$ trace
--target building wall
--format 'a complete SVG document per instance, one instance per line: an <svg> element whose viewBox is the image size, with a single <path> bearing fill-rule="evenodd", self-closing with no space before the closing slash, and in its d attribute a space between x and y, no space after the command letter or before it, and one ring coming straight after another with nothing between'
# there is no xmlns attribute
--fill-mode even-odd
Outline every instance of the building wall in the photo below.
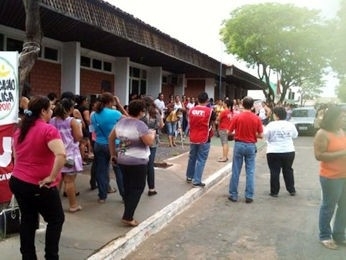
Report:
<svg viewBox="0 0 346 260"><path fill-rule="evenodd" d="M61 90L61 65L57 63L43 61L41 60L37 60L33 68L30 73L29 78L29 82L31 86L32 91L31 95L46 95L51 92L54 92L59 95Z"/></svg>
<svg viewBox="0 0 346 260"><path fill-rule="evenodd" d="M174 85L170 84L164 84L162 85L162 89L161 91L164 95L164 100L167 104L169 101L169 97L170 95L174 95ZM157 97L156 95L155 99Z"/></svg>
<svg viewBox="0 0 346 260"><path fill-rule="evenodd" d="M81 85L80 87L81 95L98 94L102 93L102 85L106 86L109 84L111 93L114 93L114 75L112 74L104 73L90 70L86 69L81 69L80 75L80 79Z"/></svg>
<svg viewBox="0 0 346 260"><path fill-rule="evenodd" d="M185 95L188 97L193 97L197 98L200 93L204 91L206 91L206 83L204 79L187 79L187 86L185 90Z"/></svg>

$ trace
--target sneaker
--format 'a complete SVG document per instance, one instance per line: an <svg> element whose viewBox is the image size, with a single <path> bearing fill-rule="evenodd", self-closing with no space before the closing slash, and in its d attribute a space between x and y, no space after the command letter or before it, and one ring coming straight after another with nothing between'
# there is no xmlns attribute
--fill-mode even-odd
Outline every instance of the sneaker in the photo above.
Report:
<svg viewBox="0 0 346 260"><path fill-rule="evenodd" d="M290 192L290 196L295 196L296 194L295 190L294 192Z"/></svg>
<svg viewBox="0 0 346 260"><path fill-rule="evenodd" d="M251 198L246 198L245 201L247 203L252 203L253 201L253 199Z"/></svg>
<svg viewBox="0 0 346 260"><path fill-rule="evenodd" d="M270 193L269 196L274 197L278 197L278 194L272 193Z"/></svg>
<svg viewBox="0 0 346 260"><path fill-rule="evenodd" d="M237 199L236 199L231 196L229 196L228 199L233 202L237 202Z"/></svg>
<svg viewBox="0 0 346 260"><path fill-rule="evenodd" d="M186 182L189 183L193 182L192 181L192 178L186 178Z"/></svg>
<svg viewBox="0 0 346 260"><path fill-rule="evenodd" d="M192 183L193 187L205 187L205 183L193 183L193 185Z"/></svg>
<svg viewBox="0 0 346 260"><path fill-rule="evenodd" d="M153 196L157 194L157 191L153 190L154 191L148 191L148 196Z"/></svg>

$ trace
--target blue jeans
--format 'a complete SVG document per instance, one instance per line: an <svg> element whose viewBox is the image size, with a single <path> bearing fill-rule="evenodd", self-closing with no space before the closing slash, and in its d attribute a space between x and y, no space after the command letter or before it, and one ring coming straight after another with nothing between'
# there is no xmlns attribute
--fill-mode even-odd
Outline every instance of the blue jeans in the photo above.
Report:
<svg viewBox="0 0 346 260"><path fill-rule="evenodd" d="M320 207L319 218L319 236L320 240L325 240L333 238L336 241L340 242L345 240L346 216L346 179L330 179L320 176L320 182L322 190L322 202ZM335 217L332 231L331 226L330 223L334 213L336 207Z"/></svg>
<svg viewBox="0 0 346 260"><path fill-rule="evenodd" d="M96 166L95 169L95 175L97 183L99 194L98 192L99 199L104 200L108 197L107 196L109 185L109 171L110 155L109 151L108 144L103 144L95 143L94 148L94 158Z"/></svg>
<svg viewBox="0 0 346 260"><path fill-rule="evenodd" d="M238 187L239 179L244 159L245 163L246 179L245 198L249 198L252 199L254 195L254 183L255 163L256 153L257 151L256 144L252 143L248 143L235 141L233 151L232 174L230 181L229 188L229 192L230 196L234 199L238 199Z"/></svg>
<svg viewBox="0 0 346 260"><path fill-rule="evenodd" d="M176 135L175 134L175 132L177 128L177 122L166 122L167 134L167 135L172 136Z"/></svg>
<svg viewBox="0 0 346 260"><path fill-rule="evenodd" d="M200 144L190 144L190 146L189 159L186 173L186 177L189 178L193 179L193 184L197 184L202 182L202 176L205 166L206 160L207 160L210 148L210 142L206 142L208 143Z"/></svg>

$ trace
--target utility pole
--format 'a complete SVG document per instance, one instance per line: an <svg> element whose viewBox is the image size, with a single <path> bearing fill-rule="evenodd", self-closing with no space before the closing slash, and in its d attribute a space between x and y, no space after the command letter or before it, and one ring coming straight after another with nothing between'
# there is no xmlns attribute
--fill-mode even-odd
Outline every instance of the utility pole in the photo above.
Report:
<svg viewBox="0 0 346 260"><path fill-rule="evenodd" d="M220 59L220 63L219 76L219 99L223 99L221 98L222 92L221 94L222 90L222 62Z"/></svg>

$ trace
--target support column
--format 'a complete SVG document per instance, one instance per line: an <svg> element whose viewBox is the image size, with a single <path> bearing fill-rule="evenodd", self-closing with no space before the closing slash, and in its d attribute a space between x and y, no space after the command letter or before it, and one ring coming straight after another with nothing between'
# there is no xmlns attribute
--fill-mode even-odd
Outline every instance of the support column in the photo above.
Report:
<svg viewBox="0 0 346 260"><path fill-rule="evenodd" d="M162 67L152 67L151 69L147 71L147 95L156 98L158 95L162 90Z"/></svg>
<svg viewBox="0 0 346 260"><path fill-rule="evenodd" d="M129 92L129 79L130 59L127 57L117 57L114 64L115 64L115 85L114 87L115 91L114 95L118 96L122 104L124 105L128 104Z"/></svg>
<svg viewBox="0 0 346 260"><path fill-rule="evenodd" d="M62 68L61 75L61 92L70 91L76 94L80 94L80 42L68 42L63 44L62 58L62 62L61 67Z"/></svg>
<svg viewBox="0 0 346 260"><path fill-rule="evenodd" d="M215 86L215 79L211 78L206 78L205 81L205 92L208 94L209 98L213 98L215 100L214 94Z"/></svg>

